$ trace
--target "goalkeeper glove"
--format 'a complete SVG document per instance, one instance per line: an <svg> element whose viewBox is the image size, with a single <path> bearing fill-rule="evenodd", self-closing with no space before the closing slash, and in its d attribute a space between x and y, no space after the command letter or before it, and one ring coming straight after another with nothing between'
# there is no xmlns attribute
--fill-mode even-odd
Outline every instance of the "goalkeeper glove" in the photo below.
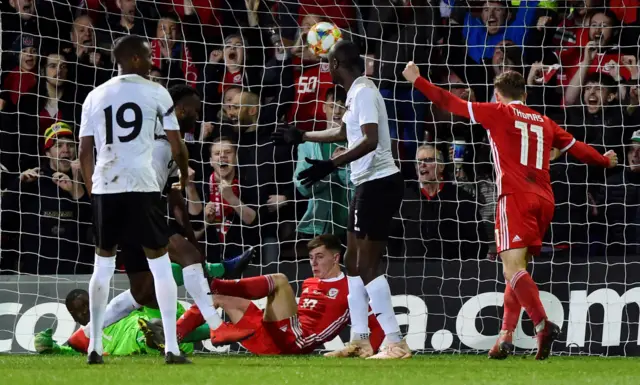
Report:
<svg viewBox="0 0 640 385"><path fill-rule="evenodd" d="M275 145L296 145L304 142L303 132L293 127L279 127L272 133L271 138Z"/></svg>
<svg viewBox="0 0 640 385"><path fill-rule="evenodd" d="M300 172L298 177L300 181L304 186L308 187L321 180L331 173L337 168L334 164L332 160L319 160L307 158L304 160L312 166Z"/></svg>

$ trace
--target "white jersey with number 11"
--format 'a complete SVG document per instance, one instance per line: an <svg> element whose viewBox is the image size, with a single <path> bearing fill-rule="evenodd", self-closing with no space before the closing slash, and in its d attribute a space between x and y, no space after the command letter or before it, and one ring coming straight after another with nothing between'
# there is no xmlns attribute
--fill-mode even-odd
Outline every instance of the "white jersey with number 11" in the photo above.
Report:
<svg viewBox="0 0 640 385"><path fill-rule="evenodd" d="M159 192L163 186L159 186L154 169L152 157L156 129L158 124L162 124L165 130L179 130L178 121L172 108L173 102L169 93L165 88L138 75L121 75L112 79L90 92L83 105L80 132L80 137L93 135L97 153L96 164L93 176L93 194L108 194L128 192Z"/></svg>

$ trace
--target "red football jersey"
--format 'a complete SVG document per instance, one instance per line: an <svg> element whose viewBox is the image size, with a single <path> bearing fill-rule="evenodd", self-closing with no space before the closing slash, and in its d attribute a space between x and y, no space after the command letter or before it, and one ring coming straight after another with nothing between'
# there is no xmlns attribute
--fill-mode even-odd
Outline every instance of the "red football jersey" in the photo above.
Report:
<svg viewBox="0 0 640 385"><path fill-rule="evenodd" d="M296 76L294 85L296 85L295 102L289 112L288 120L290 124L295 124L296 128L306 131L317 131L326 129L326 117L323 110L323 107L327 91L333 87L332 77L329 72L329 67L328 63L318 63L320 64L303 65L303 71Z"/></svg>
<svg viewBox="0 0 640 385"><path fill-rule="evenodd" d="M310 278L303 281L302 290L298 304L298 318L302 331L305 347L332 340L350 321L348 303L348 282L345 275L341 274L338 278L323 280L316 278Z"/></svg>
<svg viewBox="0 0 640 385"><path fill-rule="evenodd" d="M514 102L507 105L499 103L468 103L469 114L472 122L482 124L488 131L497 178L496 182L499 196L522 193L534 193L554 203L554 198L551 186L549 170L550 153L553 147L559 149L563 152L569 149L575 142L573 136L561 128L549 118L526 106L519 102Z"/></svg>

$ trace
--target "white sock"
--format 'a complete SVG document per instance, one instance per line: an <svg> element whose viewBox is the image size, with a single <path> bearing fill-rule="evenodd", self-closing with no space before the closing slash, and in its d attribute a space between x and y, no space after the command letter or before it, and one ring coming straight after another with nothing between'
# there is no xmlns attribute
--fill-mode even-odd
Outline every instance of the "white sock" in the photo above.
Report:
<svg viewBox="0 0 640 385"><path fill-rule="evenodd" d="M133 311L141 307L141 305L137 303L132 295L130 290L121 293L112 299L107 305L104 318L104 328L105 328L117 322L127 316Z"/></svg>
<svg viewBox="0 0 640 385"><path fill-rule="evenodd" d="M351 340L357 340L367 336L369 332L368 321L368 296L362 279L358 276L347 276L349 289L348 300L351 322Z"/></svg>
<svg viewBox="0 0 640 385"><path fill-rule="evenodd" d="M148 259L149 267L153 275L156 297L160 309L165 338L165 354L170 352L176 355L180 354L176 333L177 295L177 286L173 277L169 256L168 253L161 257L154 259Z"/></svg>
<svg viewBox="0 0 640 385"><path fill-rule="evenodd" d="M222 320L213 305L213 299L212 295L208 294L211 290L205 277L202 265L198 263L183 268L184 285L186 290L194 300L200 311L203 317L206 321L211 329L216 329L222 324Z"/></svg>
<svg viewBox="0 0 640 385"><path fill-rule="evenodd" d="M102 336L106 307L109 295L110 282L115 270L115 257L102 257L95 254L94 270L89 283L89 289L90 327L89 336L90 340L88 349L88 353L95 351L102 356L103 351Z"/></svg>
<svg viewBox="0 0 640 385"><path fill-rule="evenodd" d="M388 341L392 343L396 343L401 341L400 329L397 321L391 299L391 294L389 285L383 274L366 285L366 290L370 298L370 305L373 311L376 315L377 319L385 333Z"/></svg>

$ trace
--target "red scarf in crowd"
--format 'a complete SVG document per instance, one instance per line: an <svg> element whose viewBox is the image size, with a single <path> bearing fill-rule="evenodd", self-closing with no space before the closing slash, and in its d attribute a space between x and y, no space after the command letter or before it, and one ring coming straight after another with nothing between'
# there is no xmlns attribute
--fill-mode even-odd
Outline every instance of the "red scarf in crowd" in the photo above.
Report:
<svg viewBox="0 0 640 385"><path fill-rule="evenodd" d="M224 242L224 238L231 222L228 218L234 211L232 207L221 197L221 194L218 188L218 184L215 179L215 173L212 173L210 177L210 192L209 201L214 203L215 215L214 223L219 224L219 232L220 242ZM234 178L232 182L232 188L233 192L237 197L239 194L238 178Z"/></svg>
<svg viewBox="0 0 640 385"><path fill-rule="evenodd" d="M195 87L195 84L198 78L198 74L196 66L192 59L190 52L185 42L182 43L182 52L179 58L171 58L174 59L180 59L182 66L182 71L188 84L192 87ZM153 65L161 69L162 54L161 49L161 39L156 38L152 42L151 46Z"/></svg>

